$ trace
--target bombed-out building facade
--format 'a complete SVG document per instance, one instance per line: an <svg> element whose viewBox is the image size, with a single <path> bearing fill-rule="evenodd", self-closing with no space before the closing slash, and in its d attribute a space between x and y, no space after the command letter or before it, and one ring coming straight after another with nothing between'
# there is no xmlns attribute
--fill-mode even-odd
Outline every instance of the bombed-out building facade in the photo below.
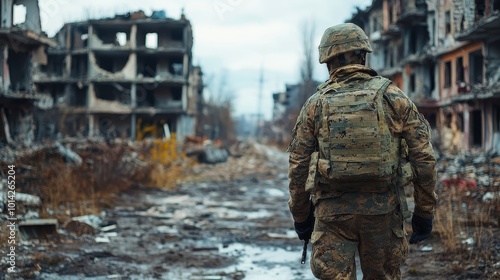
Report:
<svg viewBox="0 0 500 280"><path fill-rule="evenodd" d="M358 9L348 21L358 24L365 30L371 41L374 51L368 56L368 64L380 74L390 78L398 86L415 102L420 112L424 114L434 131L433 136L442 151L488 151L492 149L500 150L500 0L374 0L370 6L365 9Z"/></svg>
<svg viewBox="0 0 500 280"><path fill-rule="evenodd" d="M34 73L34 82L38 91L51 96L54 105L39 116L37 135L40 139L62 136L71 137L92 137L138 139L167 137L174 133L180 141L187 135L194 135L197 117L201 109L203 83L201 68L192 65L192 53L193 37L190 21L182 14L180 19L167 18L165 11L157 11L148 16L141 11L104 19L68 23L63 26L53 39L58 42L57 46L48 48L47 53L48 57L47 64L39 66Z"/></svg>
<svg viewBox="0 0 500 280"><path fill-rule="evenodd" d="M41 30L40 9L37 0L1 0L0 5L0 61L1 65L0 70L0 142L7 143L18 143L28 145L35 141L36 121L36 111L50 103L50 98L36 91L32 78L32 73L37 66L47 64L46 48L51 46L55 46L56 42L48 38ZM24 21L19 21L14 25L14 8L24 8Z"/></svg>

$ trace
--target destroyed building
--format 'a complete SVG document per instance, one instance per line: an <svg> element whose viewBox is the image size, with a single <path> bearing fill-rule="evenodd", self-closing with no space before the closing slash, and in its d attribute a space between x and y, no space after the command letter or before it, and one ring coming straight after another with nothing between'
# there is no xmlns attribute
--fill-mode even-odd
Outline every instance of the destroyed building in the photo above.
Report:
<svg viewBox="0 0 500 280"><path fill-rule="evenodd" d="M174 132L178 140L182 140L187 135L195 135L196 118L201 110L201 97L203 86L201 68L192 65L192 54L193 38L190 21L182 14L180 19L167 18L165 11L157 11L148 16L141 11L109 18L68 23L54 36L59 46L48 48L48 64L40 67L35 73L34 78L38 91L52 95L53 107L45 112L40 122L39 138L51 138L61 135L72 137L93 137L138 139L167 137Z"/></svg>
<svg viewBox="0 0 500 280"><path fill-rule="evenodd" d="M374 0L370 6L365 9L358 9L348 21L355 23L363 28L372 42L374 51L368 57L368 64L380 74L388 77L411 98L426 117L435 132L433 137L437 138L441 149L447 151L487 151L493 149L500 151L500 0Z"/></svg>
<svg viewBox="0 0 500 280"><path fill-rule="evenodd" d="M289 141L290 133L291 130L296 121L297 116L303 104L309 96L313 94L315 90L321 83L313 80L308 86L304 82L296 84L286 84L284 91L273 93L273 102L272 121L268 130L269 131L268 136L273 139L278 143L283 143Z"/></svg>
<svg viewBox="0 0 500 280"><path fill-rule="evenodd" d="M46 47L56 45L54 41L47 38L41 31L40 10L37 0L5 0L0 3L0 59L2 66L0 70L0 143L12 143L30 145L34 140L36 127L35 112L38 106L43 107L47 102L47 97L40 94L34 89L31 73L37 65L47 64ZM21 20L14 21L14 9L21 9L24 16Z"/></svg>

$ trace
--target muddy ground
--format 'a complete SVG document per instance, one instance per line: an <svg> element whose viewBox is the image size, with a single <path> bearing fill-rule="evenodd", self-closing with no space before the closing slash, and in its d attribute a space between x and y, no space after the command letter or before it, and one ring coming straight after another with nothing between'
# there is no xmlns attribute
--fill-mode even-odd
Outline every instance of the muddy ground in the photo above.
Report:
<svg viewBox="0 0 500 280"><path fill-rule="evenodd" d="M287 155L272 148L259 146L259 153L215 165L200 165L193 169L193 176L198 179L182 183L174 191L135 185L119 195L113 207L103 212L104 222L100 225L107 226L108 231L79 236L62 231L58 240L24 242L17 252L17 274L0 275L1 279L33 278L38 279L171 279L175 280L284 279L315 279L311 273L308 264L300 264L302 244L295 235L287 205ZM485 279L481 271L468 268L468 264L448 261L437 236L423 244L412 245L407 263L402 269L404 279ZM362 277L358 268L358 280ZM5 272L5 263L1 272Z"/></svg>

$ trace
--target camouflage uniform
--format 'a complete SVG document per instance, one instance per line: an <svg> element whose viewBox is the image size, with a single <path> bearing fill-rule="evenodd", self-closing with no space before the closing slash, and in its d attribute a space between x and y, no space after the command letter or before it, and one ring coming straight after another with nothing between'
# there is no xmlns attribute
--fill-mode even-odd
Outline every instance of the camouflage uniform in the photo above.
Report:
<svg viewBox="0 0 500 280"><path fill-rule="evenodd" d="M331 69L329 81L317 87L319 90L306 101L302 108L292 133L292 139L288 148L289 155L289 190L290 194L289 205L294 221L299 222L305 221L309 214L311 197L315 207L316 220L311 240L313 244L313 251L311 259L311 268L315 276L321 279L356 279L354 260L355 252L359 250L361 264L364 277L368 279L401 279L400 267L408 254L408 247L403 225L403 219L399 199L393 190L381 192L344 192L332 190L326 182L320 182L312 192L306 191L305 184L308 176L311 154L318 149L319 124L321 109L319 98L321 90L328 83L337 83L340 88L354 83L363 84L378 74L370 68L359 64L351 64ZM408 147L408 153L413 173L415 207L414 214L424 218L432 218L437 200L435 192L436 175L436 161L430 139L430 129L427 122L410 99L399 88L391 84L384 95L383 104L385 117L392 135L404 139ZM320 62L326 62L332 58L322 56L320 51ZM365 51L372 51L369 46Z"/></svg>

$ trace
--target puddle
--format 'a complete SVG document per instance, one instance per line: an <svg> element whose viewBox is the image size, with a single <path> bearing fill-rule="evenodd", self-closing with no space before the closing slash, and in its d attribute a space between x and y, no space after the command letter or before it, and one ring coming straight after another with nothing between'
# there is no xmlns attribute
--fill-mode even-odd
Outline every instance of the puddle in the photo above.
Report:
<svg viewBox="0 0 500 280"><path fill-rule="evenodd" d="M224 270L229 271L233 271L237 270L245 272L245 280L280 279L316 279L310 270L308 262L300 265L301 251L290 251L280 248L264 248L241 244L232 244L224 248L220 248L220 252L236 256L239 260L238 264L229 267Z"/></svg>

